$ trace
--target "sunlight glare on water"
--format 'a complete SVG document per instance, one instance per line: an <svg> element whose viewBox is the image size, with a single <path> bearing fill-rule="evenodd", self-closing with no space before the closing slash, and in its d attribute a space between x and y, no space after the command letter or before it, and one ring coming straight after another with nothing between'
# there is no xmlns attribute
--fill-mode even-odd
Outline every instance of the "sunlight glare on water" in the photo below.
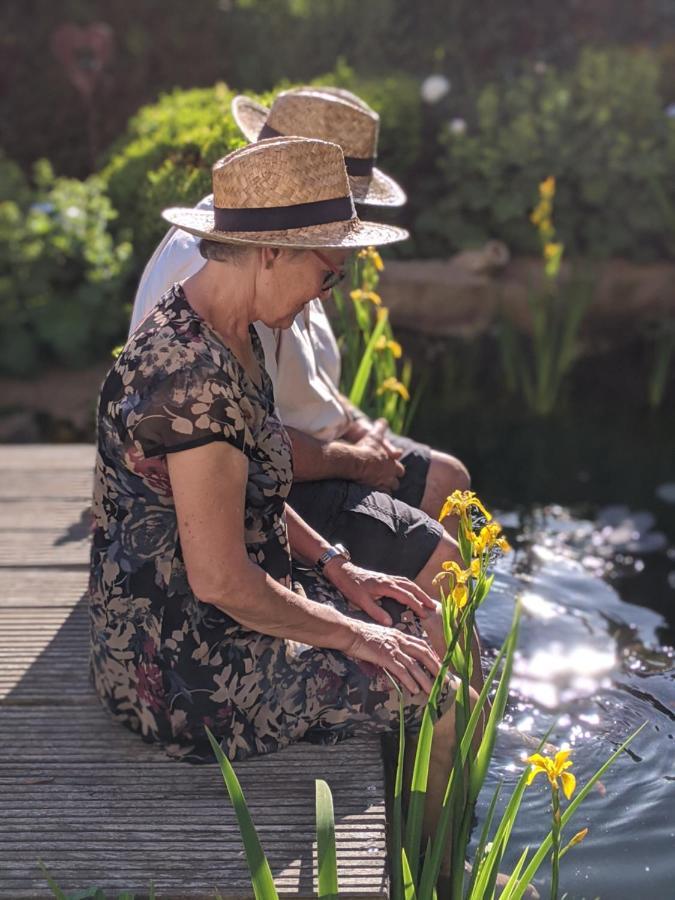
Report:
<svg viewBox="0 0 675 900"><path fill-rule="evenodd" d="M497 516L518 529L517 552L500 563L493 590L478 616L486 655L494 654L508 630L516 595L522 600L523 618L511 686L511 700L499 734L494 760L478 809L479 824L499 779L505 780L504 804L538 742L553 725L546 752L572 747L575 773L580 788L632 731L647 721L644 732L605 774L574 817L568 836L586 825L591 831L582 845L573 849L563 862L561 886L571 900L600 897L607 900L633 900L637 889L649 891L654 900L674 896L672 870L675 798L675 668L673 648L660 642L660 635L668 632L669 623L654 610L622 599L622 591L635 592L635 579L642 578L646 562L667 564L675 555L650 513L635 513L618 506L599 511L596 520L578 519L562 507L536 511L521 522L515 514ZM544 784L535 783L527 792L514 831L509 869L524 847L544 837L550 823L549 796ZM543 897L548 889L548 866L543 864L535 881ZM666 571L659 590L670 590Z"/></svg>

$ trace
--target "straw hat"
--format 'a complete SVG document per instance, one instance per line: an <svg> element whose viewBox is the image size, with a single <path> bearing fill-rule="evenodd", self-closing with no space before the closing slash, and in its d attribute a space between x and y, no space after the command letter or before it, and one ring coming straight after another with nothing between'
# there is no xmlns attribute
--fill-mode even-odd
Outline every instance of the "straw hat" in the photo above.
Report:
<svg viewBox="0 0 675 900"><path fill-rule="evenodd" d="M354 200L359 203L383 206L399 206L406 202L406 194L395 181L375 166L379 128L379 115L359 98L350 92L340 88L302 87L280 93L269 109L244 95L236 96L232 103L232 113L237 125L250 142L275 136L301 136L339 143L343 150Z"/></svg>
<svg viewBox="0 0 675 900"><path fill-rule="evenodd" d="M206 239L224 242L300 248L356 248L390 243L406 239L409 232L394 226L360 221L355 211L342 150L337 144L300 137L284 137L260 140L232 153L215 163L212 169L214 209L172 208L163 211L162 216L174 226Z"/></svg>

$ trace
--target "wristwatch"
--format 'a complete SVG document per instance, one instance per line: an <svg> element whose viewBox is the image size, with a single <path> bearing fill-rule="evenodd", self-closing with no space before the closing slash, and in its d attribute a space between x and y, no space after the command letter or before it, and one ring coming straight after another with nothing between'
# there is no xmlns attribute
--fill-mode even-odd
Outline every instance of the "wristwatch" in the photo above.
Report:
<svg viewBox="0 0 675 900"><path fill-rule="evenodd" d="M327 562L336 557L341 556L347 561L348 561L352 558L347 548L342 544L339 543L328 548L319 558L316 563L316 568L322 573Z"/></svg>

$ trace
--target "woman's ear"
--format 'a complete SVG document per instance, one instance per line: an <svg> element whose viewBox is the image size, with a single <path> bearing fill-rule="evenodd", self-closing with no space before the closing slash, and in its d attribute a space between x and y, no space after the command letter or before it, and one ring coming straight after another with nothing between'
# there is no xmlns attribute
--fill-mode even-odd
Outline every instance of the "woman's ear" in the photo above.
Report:
<svg viewBox="0 0 675 900"><path fill-rule="evenodd" d="M278 258L281 252L280 248L263 246L261 249L263 269L271 269Z"/></svg>

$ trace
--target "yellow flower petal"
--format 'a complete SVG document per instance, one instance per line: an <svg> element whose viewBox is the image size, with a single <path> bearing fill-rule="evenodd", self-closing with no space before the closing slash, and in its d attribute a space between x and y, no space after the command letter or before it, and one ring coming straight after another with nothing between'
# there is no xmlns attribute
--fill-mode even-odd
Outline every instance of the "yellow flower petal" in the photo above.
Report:
<svg viewBox="0 0 675 900"><path fill-rule="evenodd" d="M547 763L548 762L547 758L538 753L527 757L527 762L531 764L539 767L545 771Z"/></svg>
<svg viewBox="0 0 675 900"><path fill-rule="evenodd" d="M536 776L544 770L535 767L531 769L526 779L526 786L531 785Z"/></svg>
<svg viewBox="0 0 675 900"><path fill-rule="evenodd" d="M549 176L539 184L539 191L541 196L546 199L552 199L555 194L556 186L556 180L554 176Z"/></svg>
<svg viewBox="0 0 675 900"><path fill-rule="evenodd" d="M381 395L386 392L398 393L405 401L409 401L410 397L407 387L395 377L391 376L386 378L377 389L376 394Z"/></svg>
<svg viewBox="0 0 675 900"><path fill-rule="evenodd" d="M461 609L466 605L468 598L468 588L462 583L458 583L452 591L452 598L458 608Z"/></svg>
<svg viewBox="0 0 675 900"><path fill-rule="evenodd" d="M562 782L563 790L567 799L570 799L576 787L576 778L572 773L564 772L560 775Z"/></svg>

